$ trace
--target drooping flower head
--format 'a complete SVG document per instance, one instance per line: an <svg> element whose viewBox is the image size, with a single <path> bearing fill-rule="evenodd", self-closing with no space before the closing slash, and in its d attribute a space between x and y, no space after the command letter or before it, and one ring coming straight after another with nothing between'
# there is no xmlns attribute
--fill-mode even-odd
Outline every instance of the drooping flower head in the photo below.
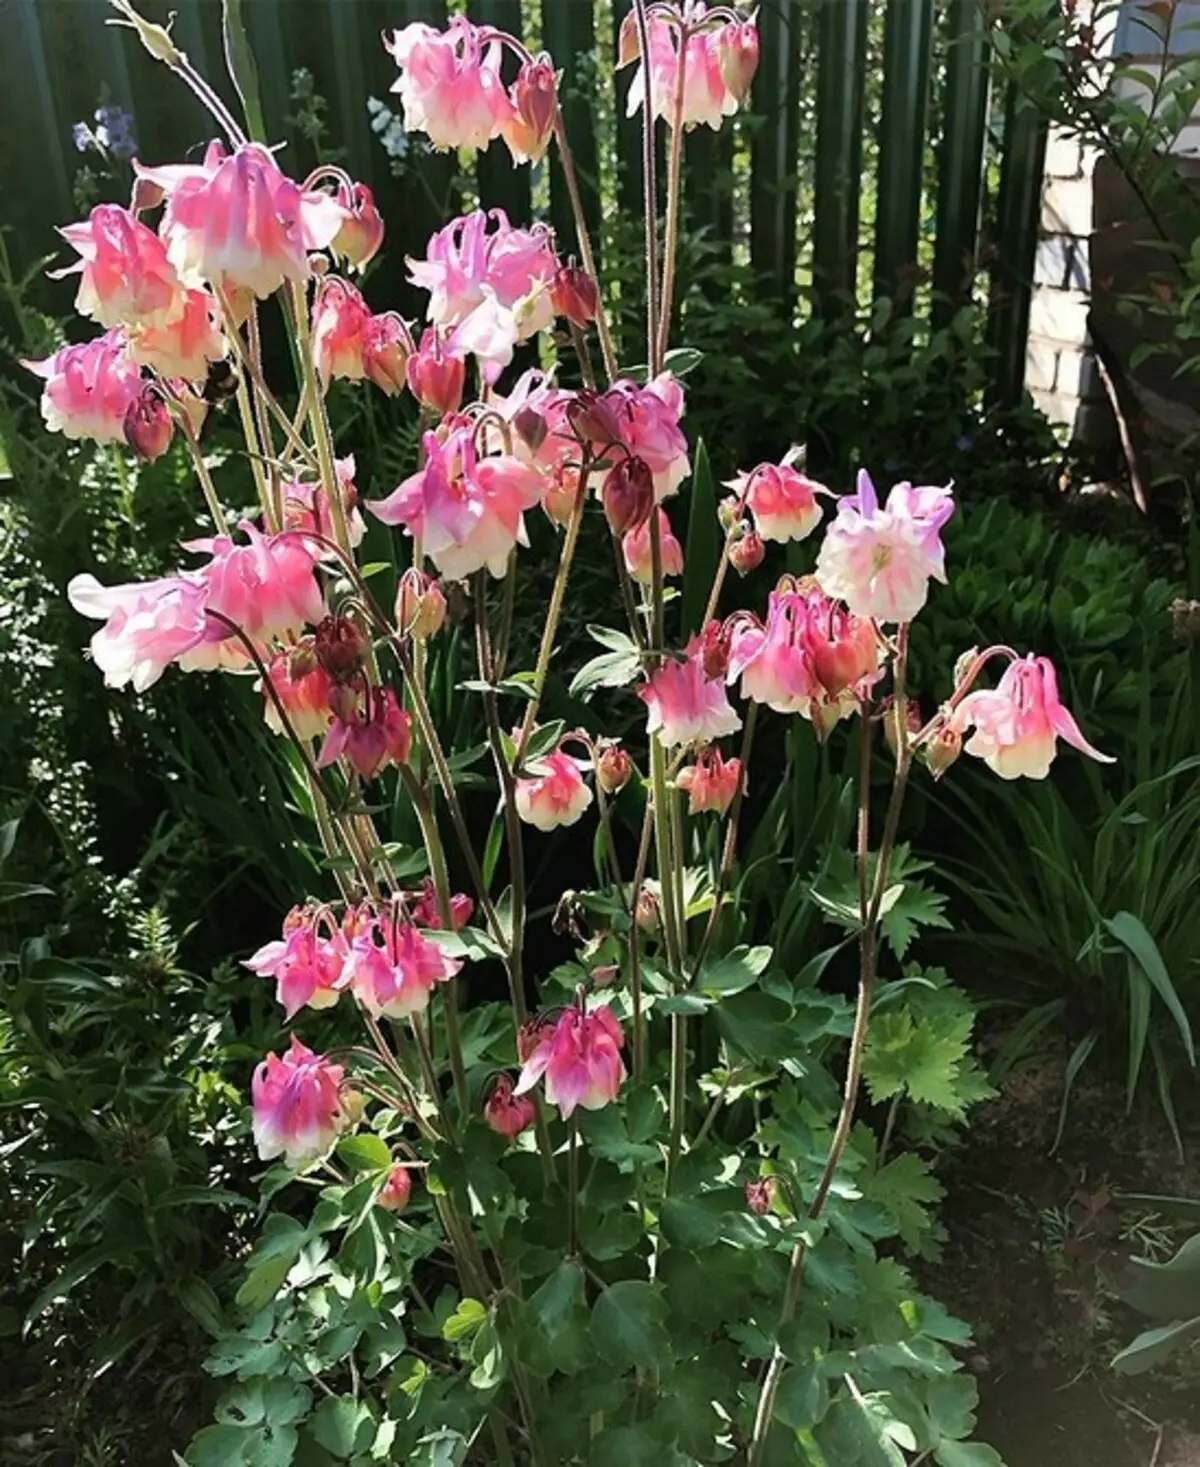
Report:
<svg viewBox="0 0 1200 1467"><path fill-rule="evenodd" d="M419 928L430 930L440 930L443 926L438 900L432 878L426 877L421 890L408 902L412 922ZM456 931L466 925L474 911L474 903L471 897L462 893L454 893L449 898L450 929Z"/></svg>
<svg viewBox="0 0 1200 1467"><path fill-rule="evenodd" d="M410 716L400 706L394 690L389 687L375 687L368 690L363 706L349 688L338 689L341 696L331 696L333 715L317 760L318 767L325 768L344 756L364 780L373 779L386 765L405 765L411 751L412 737Z"/></svg>
<svg viewBox="0 0 1200 1467"><path fill-rule="evenodd" d="M650 676L647 684L636 690L648 708L648 733L657 734L663 745L674 746L696 742L707 743L737 731L741 726L741 719L729 703L722 676L708 676L705 666L703 637L693 637L688 643L684 659L665 658Z"/></svg>
<svg viewBox="0 0 1200 1467"><path fill-rule="evenodd" d="M387 1178L376 1199L376 1204L386 1211L395 1212L403 1211L410 1201L412 1186L412 1174L410 1168L397 1162L390 1170Z"/></svg>
<svg viewBox="0 0 1200 1467"><path fill-rule="evenodd" d="M566 1010L552 1027L545 1027L524 1065L514 1095L524 1095L544 1076L547 1102L557 1106L564 1121L579 1107L596 1111L614 1100L626 1073L620 1052L623 1041L620 1025L608 1006L601 1005L589 1012L574 1006Z"/></svg>
<svg viewBox="0 0 1200 1467"><path fill-rule="evenodd" d="M61 228L59 232L81 257L75 264L50 273L55 280L78 272L81 276L75 303L77 310L106 327L135 326L162 327L182 313L184 292L161 238L126 209L110 203L96 206L86 220Z"/></svg>
<svg viewBox="0 0 1200 1467"><path fill-rule="evenodd" d="M510 103L500 78L500 43L480 41L479 29L463 16L454 16L444 32L418 21L393 32L389 40L385 35L384 46L401 71L391 90L401 96L405 130L426 133L436 149L484 149L499 133L510 112Z"/></svg>
<svg viewBox="0 0 1200 1467"><path fill-rule="evenodd" d="M368 185L356 182L351 187L347 198L344 193L340 201L348 212L331 246L334 253L352 269L362 270L378 252L384 238L384 223Z"/></svg>
<svg viewBox="0 0 1200 1467"><path fill-rule="evenodd" d="M479 210L452 221L430 238L424 260L409 258L410 280L419 288L430 291L427 319L439 330L452 336L458 352L474 354L479 360L486 380L492 383L511 360L516 345L552 325L555 313L550 291L559 268L551 233L539 224L527 230L511 225L503 209Z"/></svg>
<svg viewBox="0 0 1200 1467"><path fill-rule="evenodd" d="M328 494L321 483L297 480L282 484L284 527L292 531L312 531L327 540L336 539L335 526ZM367 530L359 509L356 483L356 460L352 454L335 460L335 475L341 499L348 541L351 548L358 547ZM328 559L335 556L334 550L314 540L310 547L318 559Z"/></svg>
<svg viewBox="0 0 1200 1467"><path fill-rule="evenodd" d="M681 383L671 374L665 371L644 386L625 379L618 380L598 400L608 420L617 423L619 440L629 452L647 465L653 477L656 498L660 501L673 494L691 470L687 441L679 425L684 409L684 395ZM608 441L598 438L593 444L594 451L601 452Z"/></svg>
<svg viewBox="0 0 1200 1467"><path fill-rule="evenodd" d="M839 499L836 519L828 529L817 558L816 578L827 595L844 601L854 615L889 622L908 622L924 607L931 577L945 584L944 553L939 532L955 511L951 487L914 487L907 482L894 486L882 508L870 477L864 469L859 472L857 494Z"/></svg>
<svg viewBox="0 0 1200 1467"><path fill-rule="evenodd" d="M312 548L292 534L267 535L247 521L241 527L249 542L241 545L228 535L186 542L184 548L210 554L210 562L195 573L205 584L207 609L224 615L259 646L269 646L273 640L292 641L306 625L317 625L325 615L324 601L314 573L315 559ZM221 638L233 635L227 627L221 627Z"/></svg>
<svg viewBox="0 0 1200 1467"><path fill-rule="evenodd" d="M781 464L764 463L728 482L727 486L735 491L753 515L755 528L764 540L783 542L803 539L812 533L822 519L823 512L816 496L829 494L824 486L810 479L785 459Z"/></svg>
<svg viewBox="0 0 1200 1467"><path fill-rule="evenodd" d="M575 824L592 803L593 795L583 777L583 770L589 766L564 753L559 749L526 763L524 775L516 780L515 799L517 813L522 820L544 831Z"/></svg>
<svg viewBox="0 0 1200 1467"><path fill-rule="evenodd" d="M229 154L220 142L212 142L201 165L176 165L154 168L134 165L144 197L157 188L167 197L160 231L170 262L186 285L197 287L207 284L226 291L245 289L265 300L286 281L305 281L311 273L308 252L329 248L349 214L333 197L319 190L305 190L283 174L270 151L257 143L243 144Z"/></svg>
<svg viewBox="0 0 1200 1467"><path fill-rule="evenodd" d="M263 686L265 722L272 731L281 735L286 732L276 699L281 704L297 737L306 741L324 737L331 719L330 701L334 685L329 675L321 666L312 649L311 639L306 639L295 647L274 653L267 665L267 677L275 697Z"/></svg>
<svg viewBox="0 0 1200 1467"><path fill-rule="evenodd" d="M736 793L741 773L741 762L736 756L725 760L719 749L713 746L699 752L694 763L684 767L675 778L675 786L688 794L688 813L694 815L707 811L723 814L728 810Z"/></svg>
<svg viewBox="0 0 1200 1467"><path fill-rule="evenodd" d="M331 1145L348 1120L339 1097L345 1069L314 1053L293 1034L289 1050L284 1055L270 1054L257 1068L252 1081L253 1129L260 1159L266 1161L282 1154L288 1166L298 1167L321 1156Z"/></svg>
<svg viewBox="0 0 1200 1467"><path fill-rule="evenodd" d="M686 130L702 124L719 130L724 117L734 114L748 90L758 61L757 33L752 21L703 26L706 5L694 2L687 7L686 20L691 32L684 48L676 21L654 12L648 19L649 63L641 56L640 31L632 10L622 23L620 65L640 60L627 97L627 114L632 117L645 102L647 72L652 115L674 125L681 64L683 69L682 125Z"/></svg>
<svg viewBox="0 0 1200 1467"><path fill-rule="evenodd" d="M294 908L285 921L282 939L265 944L243 964L256 974L274 977L276 984L276 995L289 1021L305 1005L316 1010L332 1007L349 984L351 975L346 967L349 947L341 931L325 916L308 908Z"/></svg>
<svg viewBox="0 0 1200 1467"><path fill-rule="evenodd" d="M73 578L66 589L69 602L78 614L106 623L92 637L90 647L93 659L102 672L106 686L117 688L129 685L139 693L156 683L168 665L187 656L204 641L210 626L205 613L206 591L201 581L180 575L110 587L102 586L93 575L84 573Z"/></svg>
<svg viewBox="0 0 1200 1467"><path fill-rule="evenodd" d="M141 372L129 353L125 334L117 328L88 342L64 347L41 361L25 360L22 365L46 382L41 395L41 413L47 428L75 440L89 440L99 443L124 442L126 415L140 394L142 383Z"/></svg>
<svg viewBox="0 0 1200 1467"><path fill-rule="evenodd" d="M441 417L456 412L461 404L465 385L466 366L464 354L453 341L446 340L435 328L429 328L423 333L418 347L409 357L406 364L406 379L411 392L421 405Z"/></svg>
<svg viewBox="0 0 1200 1467"><path fill-rule="evenodd" d="M1060 701L1055 670L1049 658L1031 655L1010 663L995 690L970 692L955 709L949 727L960 734L973 727L974 731L965 745L965 753L982 758L995 773L1008 780L1023 777L1045 779L1055 756L1058 737L1098 762L1115 762L1088 742L1073 717Z"/></svg>
<svg viewBox="0 0 1200 1467"><path fill-rule="evenodd" d="M434 984L449 981L462 967L462 961L450 958L436 942L423 936L412 922L400 916L393 910L385 910L358 923L351 945L348 967L355 996L367 1011L375 1017L404 1018L426 1010Z"/></svg>
<svg viewBox="0 0 1200 1467"><path fill-rule="evenodd" d="M508 110L501 123L501 132L515 163L540 162L546 151L553 132L558 103L556 72L548 55L524 62L507 96Z"/></svg>
<svg viewBox="0 0 1200 1467"><path fill-rule="evenodd" d="M366 376L364 361L364 335L372 314L359 290L349 282L336 276L327 276L321 280L316 292L312 314L312 340L313 360L322 383L326 388L332 379L363 380Z"/></svg>
<svg viewBox="0 0 1200 1467"><path fill-rule="evenodd" d="M129 352L134 361L157 372L162 378L197 382L204 379L210 363L221 360L228 354L229 345L217 325L212 297L200 289L181 292L181 308L179 313L164 324L143 323L127 329Z"/></svg>
<svg viewBox="0 0 1200 1467"><path fill-rule="evenodd" d="M741 695L782 712L797 712L812 722L819 736L859 709L862 693L879 678L880 651L872 622L853 616L811 582L793 582L786 578L769 597L766 622L742 616L733 623L727 679L741 679Z"/></svg>
<svg viewBox="0 0 1200 1467"><path fill-rule="evenodd" d="M124 436L127 444L144 462L153 463L167 451L173 437L175 425L160 389L154 384L148 382L143 385L125 413Z"/></svg>
<svg viewBox="0 0 1200 1467"><path fill-rule="evenodd" d="M367 506L386 524L401 524L418 540L441 574L452 580L464 579L485 566L498 578L506 573L510 553L518 542L524 543L523 513L536 504L543 486L539 473L509 454L478 456L473 425L453 430L443 441L433 432L425 435L425 464L385 499Z"/></svg>

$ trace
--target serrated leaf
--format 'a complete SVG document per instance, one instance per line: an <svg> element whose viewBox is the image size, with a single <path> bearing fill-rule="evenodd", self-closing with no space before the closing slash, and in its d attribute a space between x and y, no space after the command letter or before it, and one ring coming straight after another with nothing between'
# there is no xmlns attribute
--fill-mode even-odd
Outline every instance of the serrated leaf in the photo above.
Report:
<svg viewBox="0 0 1200 1467"><path fill-rule="evenodd" d="M535 1373L547 1377L556 1371L572 1374L582 1369L590 1357L588 1335L589 1317L586 1303L584 1270L576 1260L561 1263L527 1300L526 1309L532 1334L529 1344L529 1366Z"/></svg>
<svg viewBox="0 0 1200 1467"><path fill-rule="evenodd" d="M336 1146L337 1156L355 1171L379 1171L391 1164L391 1150L381 1138L369 1133L362 1133L341 1139Z"/></svg>
<svg viewBox="0 0 1200 1467"><path fill-rule="evenodd" d="M941 1467L1005 1467L1004 1461L994 1449L984 1444L945 1440L934 1450L934 1461Z"/></svg>
<svg viewBox="0 0 1200 1467"><path fill-rule="evenodd" d="M772 948L765 946L751 947L740 945L724 955L705 962L699 978L699 986L708 992L720 994L734 994L751 987L768 967L772 956Z"/></svg>
<svg viewBox="0 0 1200 1467"><path fill-rule="evenodd" d="M593 1307L590 1325L590 1335L596 1351L606 1363L618 1369L635 1366L662 1366L670 1360L670 1341L665 1325L666 1303L659 1287L646 1281L626 1280L611 1285L600 1293Z"/></svg>
<svg viewBox="0 0 1200 1467"><path fill-rule="evenodd" d="M461 1300L449 1318L443 1323L441 1333L445 1340L454 1342L470 1337L482 1326L488 1316L486 1306L479 1301L469 1297Z"/></svg>
<svg viewBox="0 0 1200 1467"><path fill-rule="evenodd" d="M895 1219L899 1236L909 1249L917 1252L934 1219L928 1208L942 1201L944 1188L930 1173L928 1163L915 1153L904 1153L895 1157L862 1184L864 1196L887 1210Z"/></svg>

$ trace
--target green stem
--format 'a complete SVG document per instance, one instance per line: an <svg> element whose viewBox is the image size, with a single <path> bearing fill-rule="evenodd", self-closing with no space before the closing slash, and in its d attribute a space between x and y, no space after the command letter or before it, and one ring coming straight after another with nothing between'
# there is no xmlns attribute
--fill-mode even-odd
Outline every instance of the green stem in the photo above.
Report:
<svg viewBox="0 0 1200 1467"><path fill-rule="evenodd" d="M350 544L344 504L338 487L331 432L326 414L324 399L317 376L311 345L307 300L303 284L292 282L292 306L297 342L304 378L304 387L322 483L326 493L335 540L340 548L349 556Z"/></svg>
<svg viewBox="0 0 1200 1467"><path fill-rule="evenodd" d="M579 1138L577 1117L573 1113L569 1125L568 1174L567 1186L568 1202L567 1258L574 1258L578 1252L579 1181Z"/></svg>
<svg viewBox="0 0 1200 1467"><path fill-rule="evenodd" d="M618 362L601 290L593 248L585 214L562 110L560 104L556 109L554 133L572 210L583 265L596 287L597 303L596 321L606 373L610 383L618 377Z"/></svg>
<svg viewBox="0 0 1200 1467"><path fill-rule="evenodd" d="M225 534L228 523L227 518L218 498L213 480L204 462L199 442L193 430L185 409L181 408L176 415L176 421L180 426L199 480L209 513L213 520L217 534Z"/></svg>
<svg viewBox="0 0 1200 1467"><path fill-rule="evenodd" d="M652 377L657 374L656 358L658 334L658 294L657 194L654 137L654 120L651 105L650 70L651 50L646 0L633 0L633 9L638 33L643 72L643 166L647 300L647 359Z"/></svg>
<svg viewBox="0 0 1200 1467"><path fill-rule="evenodd" d="M676 260L678 250L682 160L684 141L683 116L689 29L685 23L680 25L676 85L670 131L667 197L662 287L660 296L657 347L652 362L656 362L655 371L661 371L666 357L670 334Z"/></svg>

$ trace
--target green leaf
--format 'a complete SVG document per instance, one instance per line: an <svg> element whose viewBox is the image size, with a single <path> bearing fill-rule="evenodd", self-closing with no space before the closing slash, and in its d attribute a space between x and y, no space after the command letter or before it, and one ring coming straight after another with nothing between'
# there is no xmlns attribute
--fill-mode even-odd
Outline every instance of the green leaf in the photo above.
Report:
<svg viewBox="0 0 1200 1467"><path fill-rule="evenodd" d="M666 1305L660 1289L647 1281L626 1280L611 1285L600 1294L593 1307L590 1325L591 1342L602 1359L617 1369L635 1366L663 1365L670 1357L670 1342L665 1325Z"/></svg>
<svg viewBox="0 0 1200 1467"><path fill-rule="evenodd" d="M569 1260L562 1263L527 1300L526 1311L532 1336L528 1355L530 1368L540 1375L548 1376L557 1370L571 1375L583 1368L590 1356L588 1345L588 1317L583 1266L576 1261Z"/></svg>
<svg viewBox="0 0 1200 1467"><path fill-rule="evenodd" d="M1185 1241L1171 1259L1162 1263L1142 1258L1131 1259L1128 1264L1128 1280L1119 1292L1125 1303L1154 1319L1173 1320L1200 1313L1200 1233Z"/></svg>
<svg viewBox="0 0 1200 1467"><path fill-rule="evenodd" d="M780 1379L774 1406L774 1417L796 1430L807 1430L819 1423L829 1406L829 1389L827 1381L816 1365L789 1365Z"/></svg>
<svg viewBox="0 0 1200 1467"><path fill-rule="evenodd" d="M696 446L684 558L684 572L682 586L682 625L685 635L698 632L719 561L724 537L718 517L716 490L706 446L701 438Z"/></svg>
<svg viewBox="0 0 1200 1467"><path fill-rule="evenodd" d="M925 1401L926 1408L939 1437L961 1439L968 1437L975 1425L978 1400L978 1386L970 1375L959 1374L930 1382Z"/></svg>
<svg viewBox="0 0 1200 1467"><path fill-rule="evenodd" d="M293 1218L283 1214L273 1214L268 1218L263 1234L252 1256L249 1273L236 1295L236 1302L249 1310L261 1309L273 1299L297 1260L308 1235L306 1229Z"/></svg>
<svg viewBox="0 0 1200 1467"><path fill-rule="evenodd" d="M353 1453L367 1450L375 1438L375 1424L369 1409L365 1404L349 1396L322 1399L310 1418L309 1429L317 1442L337 1458L349 1458Z"/></svg>
<svg viewBox="0 0 1200 1467"><path fill-rule="evenodd" d="M1121 910L1111 919L1101 919L1105 929L1130 952L1166 1006L1176 1025L1190 1062L1194 1067L1196 1062L1193 1038L1188 1017L1153 937L1139 918L1129 911Z"/></svg>
<svg viewBox="0 0 1200 1467"><path fill-rule="evenodd" d="M941 1467L1005 1467L1003 1460L993 1448L984 1444L959 1442L946 1439L942 1441L934 1451L934 1461Z"/></svg>
<svg viewBox="0 0 1200 1467"><path fill-rule="evenodd" d="M588 1467L663 1467L664 1457L663 1443L644 1425L616 1427L603 1432L593 1442L587 1460Z"/></svg>
<svg viewBox="0 0 1200 1467"><path fill-rule="evenodd" d="M487 1310L485 1305L473 1298L462 1299L453 1313L443 1324L441 1333L445 1340L453 1342L468 1338L478 1330L487 1318Z"/></svg>
<svg viewBox="0 0 1200 1467"><path fill-rule="evenodd" d="M290 1425L306 1416L312 1402L312 1393L308 1387L297 1381L277 1377L267 1380L263 1390L263 1400L266 1423L275 1427Z"/></svg>
<svg viewBox="0 0 1200 1467"><path fill-rule="evenodd" d="M635 648L629 652L607 652L589 660L576 673L568 689L569 697L586 699L598 688L618 688L627 686L634 682L639 674L641 666L640 656Z"/></svg>
<svg viewBox="0 0 1200 1467"><path fill-rule="evenodd" d="M882 915L881 924L884 935L898 959L903 960L918 930L923 927L951 928L952 923L943 915L947 897L928 888L921 881L907 880L902 884L896 898Z"/></svg>
<svg viewBox="0 0 1200 1467"><path fill-rule="evenodd" d="M1200 1316L1186 1320L1178 1321L1146 1331L1139 1335L1112 1360L1112 1368L1121 1374L1141 1373L1165 1363L1177 1349L1200 1339Z"/></svg>
<svg viewBox="0 0 1200 1467"><path fill-rule="evenodd" d="M253 1435L243 1427L220 1425L213 1425L204 1428L194 1437L187 1450L186 1461L193 1467L232 1467L246 1462L245 1449Z"/></svg>
<svg viewBox="0 0 1200 1467"><path fill-rule="evenodd" d="M864 1197L882 1206L895 1218L898 1232L906 1247L917 1252L934 1221L929 1207L940 1202L944 1195L943 1187L930 1173L929 1164L916 1153L904 1153L895 1157L863 1184Z"/></svg>
<svg viewBox="0 0 1200 1467"><path fill-rule="evenodd" d="M224 45L227 68L232 82L241 102L249 136L253 140L265 144L268 140L260 99L257 69L242 17L242 0L223 0L222 12Z"/></svg>
<svg viewBox="0 0 1200 1467"><path fill-rule="evenodd" d="M799 1046L789 1034L788 1026L793 1014L792 1008L781 999L760 991L748 991L735 995L718 1005L715 1011L718 1027L726 1041L741 1054L752 1060L783 1059L795 1053Z"/></svg>
<svg viewBox="0 0 1200 1467"><path fill-rule="evenodd" d="M766 946L752 947L743 945L734 948L724 956L706 961L700 975L699 986L706 991L719 994L734 994L751 987L767 968L772 958L772 949Z"/></svg>
<svg viewBox="0 0 1200 1467"><path fill-rule="evenodd" d="M354 1171L378 1171L390 1166L392 1159L391 1148L379 1137L370 1133L361 1133L341 1139L336 1146L337 1156Z"/></svg>
<svg viewBox="0 0 1200 1467"><path fill-rule="evenodd" d="M916 1020L908 1008L874 1015L863 1055L863 1075L873 1101L880 1103L902 1093L918 1103L927 1104L958 1117L964 1113L966 1099L959 1087L965 1073L976 1079L969 1048L974 1016L968 1005L961 1010L945 1009Z"/></svg>
<svg viewBox="0 0 1200 1467"><path fill-rule="evenodd" d="M631 1140L637 1143L649 1142L660 1132L665 1115L665 1106L656 1091L650 1086L640 1085L630 1091L625 1101L625 1116L628 1133Z"/></svg>

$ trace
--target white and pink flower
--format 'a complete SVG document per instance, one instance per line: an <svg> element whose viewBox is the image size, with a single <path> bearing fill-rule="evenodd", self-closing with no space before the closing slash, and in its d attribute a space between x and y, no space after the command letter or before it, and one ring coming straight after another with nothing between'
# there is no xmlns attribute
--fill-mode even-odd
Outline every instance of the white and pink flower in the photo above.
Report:
<svg viewBox="0 0 1200 1467"><path fill-rule="evenodd" d="M701 2L688 6L688 22L693 31L683 50L677 24L654 12L648 18L649 64L641 57L640 32L632 10L622 24L620 66L638 58L639 64L628 93L627 114L632 117L645 103L647 71L652 115L674 125L681 64L683 68L682 125L686 130L702 124L719 130L724 118L735 113L748 91L758 60L758 35L752 21L697 29L707 10Z"/></svg>
<svg viewBox="0 0 1200 1467"><path fill-rule="evenodd" d="M355 997L373 1017L407 1018L428 1008L432 991L436 984L448 981L460 971L463 962L449 957L436 942L423 936L414 924L388 911L360 922L352 941L348 967Z"/></svg>
<svg viewBox="0 0 1200 1467"><path fill-rule="evenodd" d="M515 798L517 813L522 820L542 831L575 824L592 803L593 793L584 780L583 771L588 765L572 757L557 749L525 765L525 773L516 781Z"/></svg>
<svg viewBox="0 0 1200 1467"><path fill-rule="evenodd" d="M650 586L653 578L653 561L649 518L645 523L625 534L622 539L622 553L626 568L632 578L640 584ZM656 507L659 529L661 568L664 577L675 577L683 574L684 562L682 547L674 535L668 518L664 510Z"/></svg>
<svg viewBox="0 0 1200 1467"><path fill-rule="evenodd" d="M282 939L268 943L245 961L244 966L259 975L273 977L276 982L276 995L289 1021L303 1006L318 1010L333 1006L351 981L345 964L350 950L341 931L318 912L305 908L294 908L285 920Z"/></svg>
<svg viewBox="0 0 1200 1467"><path fill-rule="evenodd" d="M81 277L75 302L76 309L106 327L128 326L163 327L181 313L185 294L161 238L126 209L113 203L95 206L87 220L61 228L59 232L81 257L74 265L50 273L55 280L78 272Z"/></svg>
<svg viewBox="0 0 1200 1467"><path fill-rule="evenodd" d="M484 149L499 134L510 113L511 105L500 77L501 48L497 41L482 42L478 28L463 16L455 16L443 32L418 21L393 32L383 44L401 71L391 90L401 96L405 130L425 133L437 149Z"/></svg>
<svg viewBox="0 0 1200 1467"><path fill-rule="evenodd" d="M1008 780L1024 777L1043 780L1048 774L1060 739L1099 762L1115 762L1087 741L1074 718L1060 700L1055 669L1049 659L1032 655L1010 663L996 689L968 693L952 714L949 726L960 735L972 727L974 731L965 745L965 753L982 758L995 773Z"/></svg>
<svg viewBox="0 0 1200 1467"><path fill-rule="evenodd" d="M894 623L910 621L925 606L930 578L945 584L944 553L939 532L955 511L951 487L914 487L907 482L894 486L882 508L869 475L863 469L858 476L857 494L839 499L836 519L828 529L817 558L816 578L827 595L844 601L854 615Z"/></svg>
<svg viewBox="0 0 1200 1467"><path fill-rule="evenodd" d="M824 515L817 496L830 493L824 486L810 479L786 459L779 464L764 463L728 482L727 487L733 489L753 515L754 525L763 540L782 542L803 540L815 530Z"/></svg>
<svg viewBox="0 0 1200 1467"><path fill-rule="evenodd" d="M568 1008L554 1024L541 1027L536 1045L525 1061L514 1094L521 1097L544 1077L546 1100L557 1107L564 1121L578 1108L597 1111L614 1100L627 1073L620 1052L624 1041L620 1025L610 1008L602 1004L588 1013L577 1007Z"/></svg>
<svg viewBox="0 0 1200 1467"><path fill-rule="evenodd" d="M260 1158L266 1162L282 1154L287 1165L296 1168L323 1156L346 1125L348 1119L340 1098L344 1068L313 1052L293 1034L289 1050L283 1055L271 1054L257 1067L252 1080L253 1131Z"/></svg>
<svg viewBox="0 0 1200 1467"><path fill-rule="evenodd" d="M665 658L650 676L647 684L637 690L648 709L648 733L657 735L665 746L707 743L735 732L741 727L741 718L729 703L723 678L719 675L710 678L704 664L704 647L702 638L694 637L688 643L684 660Z"/></svg>
<svg viewBox="0 0 1200 1467"><path fill-rule="evenodd" d="M741 761L736 757L724 759L719 749L713 746L699 752L694 763L684 767L675 778L675 787L688 794L688 813L694 815L707 811L723 814L728 810L735 796L741 776Z"/></svg>
<svg viewBox="0 0 1200 1467"><path fill-rule="evenodd" d="M47 428L74 440L90 440L100 444L125 441L125 416L138 398L143 384L140 369L130 354L125 334L119 329L110 329L104 335L82 344L63 347L44 360L24 360L23 365L46 382L41 395L41 413Z"/></svg>

